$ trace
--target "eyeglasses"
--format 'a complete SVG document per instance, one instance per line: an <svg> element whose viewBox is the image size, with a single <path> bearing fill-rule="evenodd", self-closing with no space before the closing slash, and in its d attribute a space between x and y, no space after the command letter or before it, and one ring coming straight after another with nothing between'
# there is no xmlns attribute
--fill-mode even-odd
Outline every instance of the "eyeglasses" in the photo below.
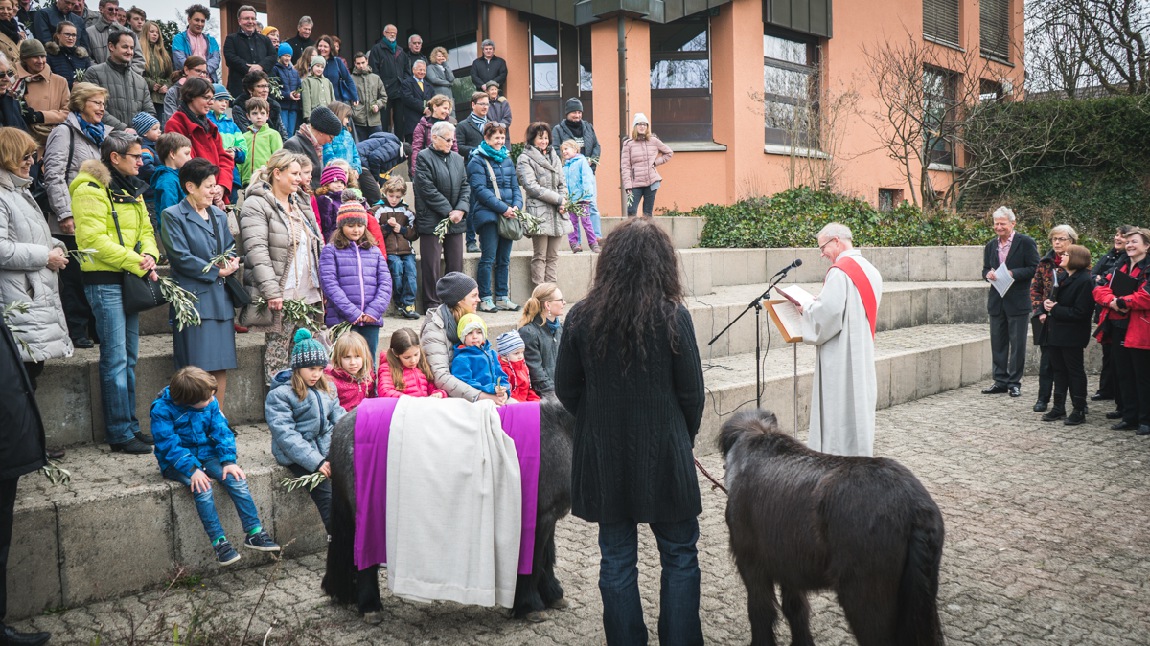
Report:
<svg viewBox="0 0 1150 646"><path fill-rule="evenodd" d="M72 33L68 33L64 32L66 33L60 33L59 35L63 38L76 38L78 34L74 32Z"/></svg>
<svg viewBox="0 0 1150 646"><path fill-rule="evenodd" d="M821 245L818 246L820 253L824 251L826 246L838 239L836 238L831 238Z"/></svg>
<svg viewBox="0 0 1150 646"><path fill-rule="evenodd" d="M194 68L190 71L194 72L202 76L206 76L208 73L206 66L205 68Z"/></svg>
<svg viewBox="0 0 1150 646"><path fill-rule="evenodd" d="M133 159L138 161L139 160L143 157L143 153L124 153L125 158L126 157L133 158Z"/></svg>
<svg viewBox="0 0 1150 646"><path fill-rule="evenodd" d="M556 299L550 299L547 301L548 303L557 302L562 304L566 304L568 302L564 299L560 298Z"/></svg>
<svg viewBox="0 0 1150 646"><path fill-rule="evenodd" d="M254 86L254 89L268 89L270 88L270 84L266 83L261 83Z"/></svg>
<svg viewBox="0 0 1150 646"><path fill-rule="evenodd" d="M0 76L1 75L10 79L16 76L16 74L14 70L10 69L4 72L0 72Z"/></svg>
<svg viewBox="0 0 1150 646"><path fill-rule="evenodd" d="M1054 242L1069 242L1071 238L1063 236L1062 236L1060 237L1053 237L1050 239Z"/></svg>
<svg viewBox="0 0 1150 646"><path fill-rule="evenodd" d="M448 138L438 135L434 135L434 136L443 141L447 143L451 143L455 142L455 138L454 137L450 138Z"/></svg>
<svg viewBox="0 0 1150 646"><path fill-rule="evenodd" d="M34 163L36 159L36 152L32 152L27 154L22 157L22 161L30 163Z"/></svg>
<svg viewBox="0 0 1150 646"><path fill-rule="evenodd" d="M483 102L481 103L475 103L474 105L477 107L489 107L490 103L488 102Z"/></svg>
<svg viewBox="0 0 1150 646"><path fill-rule="evenodd" d="M106 105L105 101L90 99L85 102L92 104L97 107L102 108Z"/></svg>

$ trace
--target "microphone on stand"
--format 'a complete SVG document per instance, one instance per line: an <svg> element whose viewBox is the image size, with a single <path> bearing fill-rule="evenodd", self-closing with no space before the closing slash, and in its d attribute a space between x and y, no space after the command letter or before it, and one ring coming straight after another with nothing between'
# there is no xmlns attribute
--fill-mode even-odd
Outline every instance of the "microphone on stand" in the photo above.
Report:
<svg viewBox="0 0 1150 646"><path fill-rule="evenodd" d="M802 258L796 258L790 265L784 268L775 274L772 278L783 276L786 276L789 272L789 271L802 265Z"/></svg>

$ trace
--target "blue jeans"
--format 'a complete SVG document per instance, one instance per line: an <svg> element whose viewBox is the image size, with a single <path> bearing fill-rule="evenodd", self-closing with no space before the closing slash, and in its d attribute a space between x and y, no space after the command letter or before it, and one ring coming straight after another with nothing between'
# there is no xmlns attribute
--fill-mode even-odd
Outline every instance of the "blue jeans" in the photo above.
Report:
<svg viewBox="0 0 1150 646"><path fill-rule="evenodd" d="M481 251L481 256L478 264L476 280L480 298L491 298L493 293L492 284L492 269L494 264L494 295L496 299L507 298L509 294L509 263L513 242L498 235L497 224L492 222L477 227L476 232L479 238Z"/></svg>
<svg viewBox="0 0 1150 646"><path fill-rule="evenodd" d="M136 416L136 398L135 367L137 362L139 337L138 330L138 314L126 314L123 308L121 285L84 285L84 293L92 308L95 325L101 342L99 364L102 404L107 443L112 444L122 444L132 440L135 433L139 432L139 422Z"/></svg>
<svg viewBox="0 0 1150 646"><path fill-rule="evenodd" d="M593 200L591 204L590 213L590 218L593 230L597 239L602 239L601 222L601 216L597 204L597 200Z"/></svg>
<svg viewBox="0 0 1150 646"><path fill-rule="evenodd" d="M649 524L659 548L662 571L660 582L660 598L658 628L659 641L662 646L703 645L700 617L700 574L696 544L700 533L697 517L685 521ZM644 621L637 579L637 526L631 522L614 523L600 523L599 534L601 561L599 585L604 609L604 628L608 645L646 645L649 639Z"/></svg>
<svg viewBox="0 0 1150 646"><path fill-rule="evenodd" d="M627 209L627 215L632 216L636 215L641 199L643 202L643 211L644 215L649 217L653 215L655 196L657 189L648 185L647 187L638 187L630 189L631 202Z"/></svg>
<svg viewBox="0 0 1150 646"><path fill-rule="evenodd" d="M393 302L398 303L401 307L414 305L416 300L417 278L417 270L416 255L412 254L400 255L389 254L387 258L388 266L392 276L393 294Z"/></svg>
<svg viewBox="0 0 1150 646"><path fill-rule="evenodd" d="M230 497L240 518L245 534L257 527L261 526L256 506L249 490L247 480L240 480L229 474L228 479L223 479L222 467L218 459L202 460L201 469L213 480L219 482ZM213 542L225 536L214 501L213 492L210 488L207 492L193 492L196 509L209 539ZM190 487L191 478L170 467L163 472L164 477Z"/></svg>
<svg viewBox="0 0 1150 646"><path fill-rule="evenodd" d="M378 370L379 356L377 352L380 329L380 325L358 325L351 328L357 333L365 339L369 349L374 369ZM332 363L338 366L339 359L333 357Z"/></svg>
<svg viewBox="0 0 1150 646"><path fill-rule="evenodd" d="M282 110L280 115L282 124L288 138L289 138L295 135L299 125L301 113L298 111Z"/></svg>
<svg viewBox="0 0 1150 646"><path fill-rule="evenodd" d="M466 217L465 220L466 225L465 242L469 245L476 242L477 234L474 222L474 218L470 217Z"/></svg>

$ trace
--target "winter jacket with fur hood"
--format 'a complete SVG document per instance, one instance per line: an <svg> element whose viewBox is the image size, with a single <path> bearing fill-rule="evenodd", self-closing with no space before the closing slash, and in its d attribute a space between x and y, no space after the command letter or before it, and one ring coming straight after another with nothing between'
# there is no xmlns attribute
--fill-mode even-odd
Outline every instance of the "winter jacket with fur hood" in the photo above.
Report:
<svg viewBox="0 0 1150 646"><path fill-rule="evenodd" d="M49 252L54 248L65 249L62 242L52 237L43 215L29 191L31 180L19 177L5 170L0 170L0 307L19 301L29 304L27 313L14 310L10 312L9 323L17 328L16 335L26 343L19 346L23 361L30 362L72 356L73 349L64 320L64 314L59 294L58 273L47 267Z"/></svg>
<svg viewBox="0 0 1150 646"><path fill-rule="evenodd" d="M86 48L80 46L72 47L63 47L54 41L44 43L47 54L47 62L52 71L66 80L70 89L76 80L75 75L84 73L93 63Z"/></svg>
<svg viewBox="0 0 1150 646"><path fill-rule="evenodd" d="M516 166L517 175L520 187L525 195L525 210L540 220L539 236L560 236L566 234L564 227L565 218L559 213L566 194L566 186L563 162L550 146L544 153L533 145L527 145L519 156Z"/></svg>
<svg viewBox="0 0 1150 646"><path fill-rule="evenodd" d="M112 180L111 172L100 160L89 160L82 163L79 174L69 184L76 227L76 242L79 249L94 249L89 259L82 260L80 266L82 272L128 272L142 277L147 273L139 266L145 254L157 260L160 256L149 215L142 194L142 188L136 196L117 196L114 206L108 190ZM116 219L112 217L113 205L116 211ZM134 251L138 242L141 251ZM119 225L119 234L116 225L117 218Z"/></svg>

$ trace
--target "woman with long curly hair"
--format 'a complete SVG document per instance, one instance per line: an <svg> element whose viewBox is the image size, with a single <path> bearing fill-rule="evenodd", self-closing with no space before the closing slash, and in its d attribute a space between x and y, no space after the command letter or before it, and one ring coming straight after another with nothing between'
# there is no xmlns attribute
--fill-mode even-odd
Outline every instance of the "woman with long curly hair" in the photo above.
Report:
<svg viewBox="0 0 1150 646"><path fill-rule="evenodd" d="M662 569L658 631L661 644L703 644L699 614L700 578L696 544L699 535L700 493L691 450L702 419L704 392L700 359L691 317L683 302L684 295L677 258L670 237L649 219L630 219L604 240L590 293L570 310L559 349L555 379L556 396L576 418L572 462L572 514L599 525L601 564L599 583L604 609L604 627L608 644L636 644L648 641L637 581L637 523L648 523L659 547Z"/></svg>

